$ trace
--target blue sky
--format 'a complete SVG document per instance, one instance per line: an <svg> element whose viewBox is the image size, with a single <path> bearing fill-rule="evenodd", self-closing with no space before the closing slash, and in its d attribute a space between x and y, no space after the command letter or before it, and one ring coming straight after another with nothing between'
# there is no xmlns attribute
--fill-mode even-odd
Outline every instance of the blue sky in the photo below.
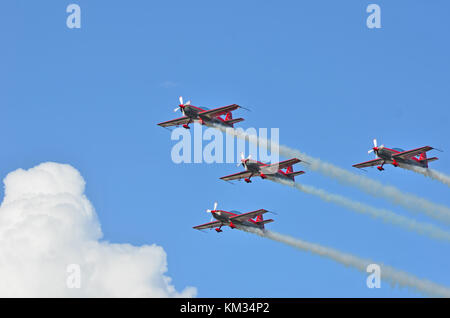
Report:
<svg viewBox="0 0 450 318"><path fill-rule="evenodd" d="M174 144L169 132L155 124L175 117L173 111L180 94L195 105L211 107L235 103L251 108L251 112L238 111L235 115L246 117L241 127L279 128L281 143L349 169L352 164L371 159L367 152L374 138L389 147L413 148L427 144L443 150L431 167L449 174L448 137L450 90L450 53L448 15L450 4L446 1L376 1L381 8L382 29L368 29L365 24L368 1L285 1L281 2L241 1L214 2L210 1L81 1L4 1L0 6L0 89L2 152L0 159L0 177L17 168L29 168L46 161L68 163L80 171L87 183L86 194L96 208L106 241L139 245L155 243L163 246L168 255L169 274L178 290L188 285L197 287L200 297L415 297L419 294L385 285L376 290L367 288L365 275L322 258L242 232L226 229L220 235L195 231L192 226L209 221L206 211L217 200L221 209L247 211L262 208L277 211L276 222L269 225L270 229L378 261L450 287L448 245L352 212L278 184L257 180L251 184L239 183L233 186L217 178L236 171L234 164L173 164L169 153ZM446 186L417 174L389 166L383 173L368 168L367 176L448 206L450 202ZM296 180L409 216L409 212L309 171ZM79 4L82 11L82 27L78 30L66 28L66 7L71 3ZM416 219L433 222L417 214Z"/></svg>

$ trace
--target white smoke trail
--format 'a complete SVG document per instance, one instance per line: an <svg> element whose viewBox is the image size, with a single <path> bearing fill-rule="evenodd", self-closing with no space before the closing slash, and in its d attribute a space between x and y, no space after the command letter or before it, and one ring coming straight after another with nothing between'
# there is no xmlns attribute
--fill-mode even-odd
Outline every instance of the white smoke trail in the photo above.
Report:
<svg viewBox="0 0 450 318"><path fill-rule="evenodd" d="M429 237L446 241L450 241L450 233L439 228L431 224L423 223L417 221L397 214L389 210L376 208L347 198L341 195L329 193L324 190L315 188L315 187L277 178L269 178L272 180L281 184L290 186L300 191L317 196L325 201L334 203L362 214L366 214L376 218L379 218L386 222Z"/></svg>
<svg viewBox="0 0 450 318"><path fill-rule="evenodd" d="M278 242L283 243L302 250L313 253L317 255L331 259L346 266L350 266L360 271L365 273L368 265L371 264L376 264L380 266L381 274L381 279L388 282L394 286L397 284L402 287L406 287L423 293L430 296L445 297L450 297L450 289L444 286L432 282L428 280L418 278L410 274L382 264L376 263L370 260L364 259L330 248L298 239L290 236L267 230L263 231L253 228L242 228L243 230Z"/></svg>
<svg viewBox="0 0 450 318"><path fill-rule="evenodd" d="M248 134L242 131L231 128L225 128L219 125L215 125L216 128L230 135L246 140L261 147L270 148L272 152L278 150L281 155L288 157L296 157L304 161L300 162L308 169L319 172L327 176L349 185L355 186L367 193L376 197L382 197L394 204L402 206L407 209L414 212L421 212L437 220L450 224L450 209L444 205L436 204L425 199L412 194L404 193L395 187L381 183L364 176L353 173L329 163L323 161L296 150L283 145L279 145L268 140L254 135Z"/></svg>
<svg viewBox="0 0 450 318"><path fill-rule="evenodd" d="M423 175L432 179L439 181L444 184L448 186L450 186L450 176L447 175L441 172L428 168L424 168L416 166L401 164L401 167L409 170Z"/></svg>

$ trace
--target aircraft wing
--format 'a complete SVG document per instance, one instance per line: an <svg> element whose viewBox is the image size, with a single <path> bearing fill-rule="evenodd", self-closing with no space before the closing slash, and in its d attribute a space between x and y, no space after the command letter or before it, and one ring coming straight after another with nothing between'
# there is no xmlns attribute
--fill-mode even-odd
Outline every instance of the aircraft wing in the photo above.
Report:
<svg viewBox="0 0 450 318"><path fill-rule="evenodd" d="M177 126L181 125L186 124L190 121L190 118L186 116L182 117L164 122L157 124L163 127Z"/></svg>
<svg viewBox="0 0 450 318"><path fill-rule="evenodd" d="M253 173L249 171L245 171L241 172L226 176L219 178L226 181L230 181L233 180L246 178L250 177L255 173Z"/></svg>
<svg viewBox="0 0 450 318"><path fill-rule="evenodd" d="M268 211L264 209L260 209L258 210L241 214L239 214L230 218L230 221L238 221L242 222L256 217L257 216L268 212Z"/></svg>
<svg viewBox="0 0 450 318"><path fill-rule="evenodd" d="M276 163L270 164L271 165L264 166L264 170L266 169L270 170L271 168L275 168L282 169L286 168L295 164L301 162L301 160L296 158L292 158L292 159L287 160Z"/></svg>
<svg viewBox="0 0 450 318"><path fill-rule="evenodd" d="M380 146L380 148L383 147L383 148L382 149L386 152L390 153L391 155L396 154L397 154L400 152L389 148L384 147L384 146Z"/></svg>
<svg viewBox="0 0 450 318"><path fill-rule="evenodd" d="M381 164L386 160L379 158L377 159L376 159L353 165L353 167L358 168L370 167L373 166Z"/></svg>
<svg viewBox="0 0 450 318"><path fill-rule="evenodd" d="M208 223L192 227L195 229L201 230L211 228L217 227L221 225L223 223L219 221L213 221Z"/></svg>
<svg viewBox="0 0 450 318"><path fill-rule="evenodd" d="M426 146L419 148L405 151L392 155L393 158L409 159L410 158L420 154L421 153L429 151L433 149L433 148L429 146Z"/></svg>
<svg viewBox="0 0 450 318"><path fill-rule="evenodd" d="M211 118L220 116L225 114L231 111L233 111L241 107L236 104L232 104L232 105L225 106L209 110L204 111L197 114L201 117L207 117Z"/></svg>

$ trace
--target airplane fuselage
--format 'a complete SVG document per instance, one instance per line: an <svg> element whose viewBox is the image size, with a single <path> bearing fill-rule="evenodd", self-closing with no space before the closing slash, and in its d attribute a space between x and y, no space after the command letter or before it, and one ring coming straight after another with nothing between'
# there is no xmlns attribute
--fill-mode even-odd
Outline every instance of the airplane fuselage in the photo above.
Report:
<svg viewBox="0 0 450 318"><path fill-rule="evenodd" d="M248 221L250 220L240 221L230 221L230 218L239 214L220 210L216 210L211 212L214 218L219 221L222 222L222 225L226 225L231 227L232 228L248 227L252 227L260 229L264 229L264 228L263 224L260 225L254 222Z"/></svg>
<svg viewBox="0 0 450 318"><path fill-rule="evenodd" d="M403 164L408 165L418 166L423 168L427 168L426 161L422 162L416 159L412 159L395 158L395 160L392 156L399 152L401 152L399 148L399 150L387 149L383 147L384 148L380 148L375 152L377 156L385 161L383 164L390 163L388 164L392 164L395 166L399 166Z"/></svg>
<svg viewBox="0 0 450 318"><path fill-rule="evenodd" d="M245 166L247 170L251 172L255 175L260 175L262 179L267 178L277 178L279 179L292 181L295 179L292 177L288 176L282 171L278 169L271 168L264 171L265 166L261 166L261 163L256 162L252 161L248 161Z"/></svg>
<svg viewBox="0 0 450 318"><path fill-rule="evenodd" d="M191 122L196 122L200 124L205 125L209 127L213 127L215 125L223 125L227 127L231 127L233 126L229 124L222 120L218 119L220 117L215 117L211 118L206 116L203 117L200 115L202 111L205 111L205 109L201 109L197 107L190 105L186 105L183 109L183 114L191 119Z"/></svg>

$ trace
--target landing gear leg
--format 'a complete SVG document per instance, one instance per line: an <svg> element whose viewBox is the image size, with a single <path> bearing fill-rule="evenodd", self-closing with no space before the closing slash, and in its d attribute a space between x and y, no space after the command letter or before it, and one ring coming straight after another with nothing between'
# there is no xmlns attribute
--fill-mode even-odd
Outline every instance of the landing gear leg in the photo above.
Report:
<svg viewBox="0 0 450 318"><path fill-rule="evenodd" d="M190 129L190 128L189 124L193 121L191 120L190 119L187 123L182 125L182 127L186 129Z"/></svg>

